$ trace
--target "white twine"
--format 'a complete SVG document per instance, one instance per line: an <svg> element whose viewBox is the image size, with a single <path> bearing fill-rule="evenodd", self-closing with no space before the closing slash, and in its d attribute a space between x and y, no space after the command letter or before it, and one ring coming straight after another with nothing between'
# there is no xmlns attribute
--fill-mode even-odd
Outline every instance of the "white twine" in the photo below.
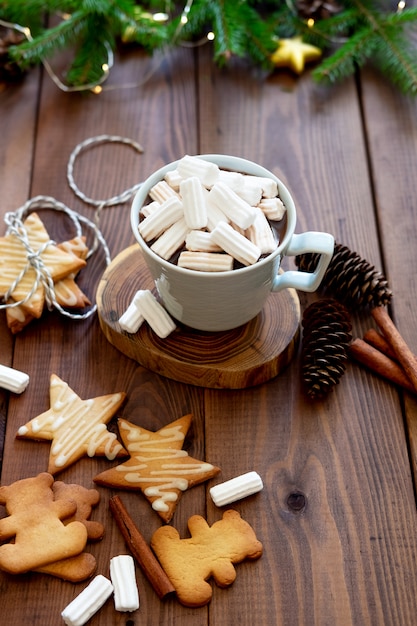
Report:
<svg viewBox="0 0 417 626"><path fill-rule="evenodd" d="M92 206L96 207L95 218L95 222L97 229L100 220L102 209L107 207L125 203L132 198L142 185L142 182L138 183L119 194L107 199L100 200L96 200L89 197L81 191L75 182L74 177L74 167L76 159L83 151L103 143L120 143L130 147L140 154L144 151L141 145L133 140L122 136L104 134L87 139L76 146L70 156L67 167L67 179L70 187L78 198L80 198L83 202ZM91 253L94 252L97 245L95 241Z"/></svg>
<svg viewBox="0 0 417 626"><path fill-rule="evenodd" d="M111 256L105 239L99 227L100 216L103 208L124 203L130 199L135 194L143 183L138 183L118 195L102 200L95 200L87 196L80 190L75 182L73 174L75 162L82 151L98 144L116 142L130 146L141 154L144 150L138 143L130 139L118 136L108 135L102 135L85 140L77 145L70 156L67 168L67 177L70 188L84 202L95 207L94 222L70 208L63 203L50 196L39 195L29 200L14 212L7 212L4 219L7 226L6 235L13 235L18 239L26 250L27 264L15 279L3 297L4 304L0 304L0 310L19 306L27 303L40 286L44 288L46 304L49 310L56 309L63 315L74 320L83 320L88 318L97 311L97 303L88 310L81 313L69 312L56 301L54 282L48 269L43 262L42 255L49 245L56 245L52 239L44 243L38 250L34 250L30 244L27 232L23 222L28 214L34 210L51 209L64 213L73 223L77 237L82 236L84 226L91 230L94 236L94 242L88 253L87 259L100 247L104 253L106 266L111 263ZM16 288L31 267L35 273L35 279L31 290L22 300L11 302L10 297Z"/></svg>

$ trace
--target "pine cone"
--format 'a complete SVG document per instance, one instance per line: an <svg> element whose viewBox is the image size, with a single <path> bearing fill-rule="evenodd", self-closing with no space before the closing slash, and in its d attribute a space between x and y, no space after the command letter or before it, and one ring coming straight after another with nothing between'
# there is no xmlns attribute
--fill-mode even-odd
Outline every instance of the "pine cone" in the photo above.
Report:
<svg viewBox="0 0 417 626"><path fill-rule="evenodd" d="M16 63L12 61L9 55L9 47L12 45L17 45L26 39L22 34L21 34L11 29L7 28L0 30L0 82L15 82L21 79L25 73Z"/></svg>
<svg viewBox="0 0 417 626"><path fill-rule="evenodd" d="M345 306L332 298L317 301L312 304L304 311L302 323L303 329L303 334L301 360L301 370L303 382L308 396L313 399L324 397L339 381L345 370L347 358L347 348L352 339L352 328L349 314Z"/></svg>
<svg viewBox="0 0 417 626"><path fill-rule="evenodd" d="M385 306L389 304L392 297L392 293L383 274L375 269L369 262L363 259L355 252L351 251L348 247L335 243L334 253L319 288L319 292L333 297L342 303L351 310L367 307L371 309L380 306ZM319 260L319 255L314 252L296 256L295 262L300 271L313 272Z"/></svg>
<svg viewBox="0 0 417 626"><path fill-rule="evenodd" d="M330 17L340 12L343 8L334 0L295 0L295 6L300 17L305 19L312 18L316 20L325 19Z"/></svg>

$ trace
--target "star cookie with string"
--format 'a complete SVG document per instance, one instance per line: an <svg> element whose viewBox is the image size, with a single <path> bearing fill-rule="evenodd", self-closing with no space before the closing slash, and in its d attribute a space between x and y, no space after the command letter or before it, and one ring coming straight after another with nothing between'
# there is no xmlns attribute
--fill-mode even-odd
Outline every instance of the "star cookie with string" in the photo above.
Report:
<svg viewBox="0 0 417 626"><path fill-rule="evenodd" d="M28 315L34 318L39 318L42 314L45 304L45 281L55 283L75 274L86 265L86 261L72 252L61 248L54 244L39 217L36 213L32 213L25 219L21 225L17 225L4 236L0 238L0 295L5 301L18 303Z"/></svg>
<svg viewBox="0 0 417 626"><path fill-rule="evenodd" d="M19 428L16 435L17 439L47 440L51 441L48 467L47 471L53 475L64 470L83 457L104 456L109 460L127 456L127 452L117 439L116 435L108 430L106 425L116 413L125 400L126 394L122 392L105 395L91 399L83 400L63 381L57 376L53 374L50 380L50 409L34 418Z"/></svg>
<svg viewBox="0 0 417 626"><path fill-rule="evenodd" d="M92 304L86 294L81 290L76 281L76 272L74 272L54 283L54 294L58 305L67 309L82 309ZM23 330L35 317L24 304L19 304L9 297L8 302L9 306L6 309L6 319L7 325L11 332L15 334ZM78 236L70 240L57 244L57 248L74 255L86 261L89 250L85 242L86 238L83 236Z"/></svg>
<svg viewBox="0 0 417 626"><path fill-rule="evenodd" d="M185 437L191 425L192 415L188 414L154 432L150 431L122 419L118 421L120 436L130 455L129 459L122 464L105 471L96 476L93 480L98 485L129 490L138 490L142 492L162 519L167 523L171 520L176 508L179 498L184 491L213 477L219 473L220 469L209 463L192 458L182 448Z"/></svg>

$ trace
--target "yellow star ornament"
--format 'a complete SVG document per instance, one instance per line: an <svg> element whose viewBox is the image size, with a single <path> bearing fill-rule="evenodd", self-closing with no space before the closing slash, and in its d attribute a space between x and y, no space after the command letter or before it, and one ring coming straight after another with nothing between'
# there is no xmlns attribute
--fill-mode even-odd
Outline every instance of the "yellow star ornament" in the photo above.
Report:
<svg viewBox="0 0 417 626"><path fill-rule="evenodd" d="M118 466L112 468L101 473L92 480L99 485L129 490L140 490L150 502L153 508L167 524L170 521L175 511L177 503L182 492L218 474L220 469L210 464L190 457L186 451L182 449L185 436L191 424L192 416L186 415L165 426L156 432L149 431L120 418L118 422L120 436L130 455L130 459Z"/></svg>
<svg viewBox="0 0 417 626"><path fill-rule="evenodd" d="M272 54L271 59L272 63L277 67L285 67L289 68L299 75L304 71L306 63L317 60L322 56L322 51L318 48L310 44L304 43L300 37L293 37L295 38L281 39L279 40L277 50Z"/></svg>
<svg viewBox="0 0 417 626"><path fill-rule="evenodd" d="M53 475L65 469L82 457L105 456L112 461L117 457L126 457L127 453L118 440L115 434L108 431L106 425L125 400L126 394L123 392L111 394L82 401L68 385L57 376L52 374L50 382L50 409L34 418L19 428L16 437L21 439L44 440L52 441L49 459L48 472Z"/></svg>

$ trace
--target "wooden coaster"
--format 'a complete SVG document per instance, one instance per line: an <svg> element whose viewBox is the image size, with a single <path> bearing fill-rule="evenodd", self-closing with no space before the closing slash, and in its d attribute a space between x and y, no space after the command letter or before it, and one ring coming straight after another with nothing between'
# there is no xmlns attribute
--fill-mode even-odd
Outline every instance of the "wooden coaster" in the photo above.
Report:
<svg viewBox="0 0 417 626"><path fill-rule="evenodd" d="M124 354L154 372L177 381L209 388L220 388L239 389L261 384L278 375L290 362L298 342L300 323L300 303L295 289L288 289L278 293L271 293L263 309L256 318L239 328L223 332L205 332L178 325L177 329L165 339L160 339L145 322L136 334L128 334L119 327L118 320L128 307L138 289L149 289L156 295L155 286L139 247L135 244L121 252L107 268L98 286L97 295L98 313L101 327L108 341Z"/></svg>

